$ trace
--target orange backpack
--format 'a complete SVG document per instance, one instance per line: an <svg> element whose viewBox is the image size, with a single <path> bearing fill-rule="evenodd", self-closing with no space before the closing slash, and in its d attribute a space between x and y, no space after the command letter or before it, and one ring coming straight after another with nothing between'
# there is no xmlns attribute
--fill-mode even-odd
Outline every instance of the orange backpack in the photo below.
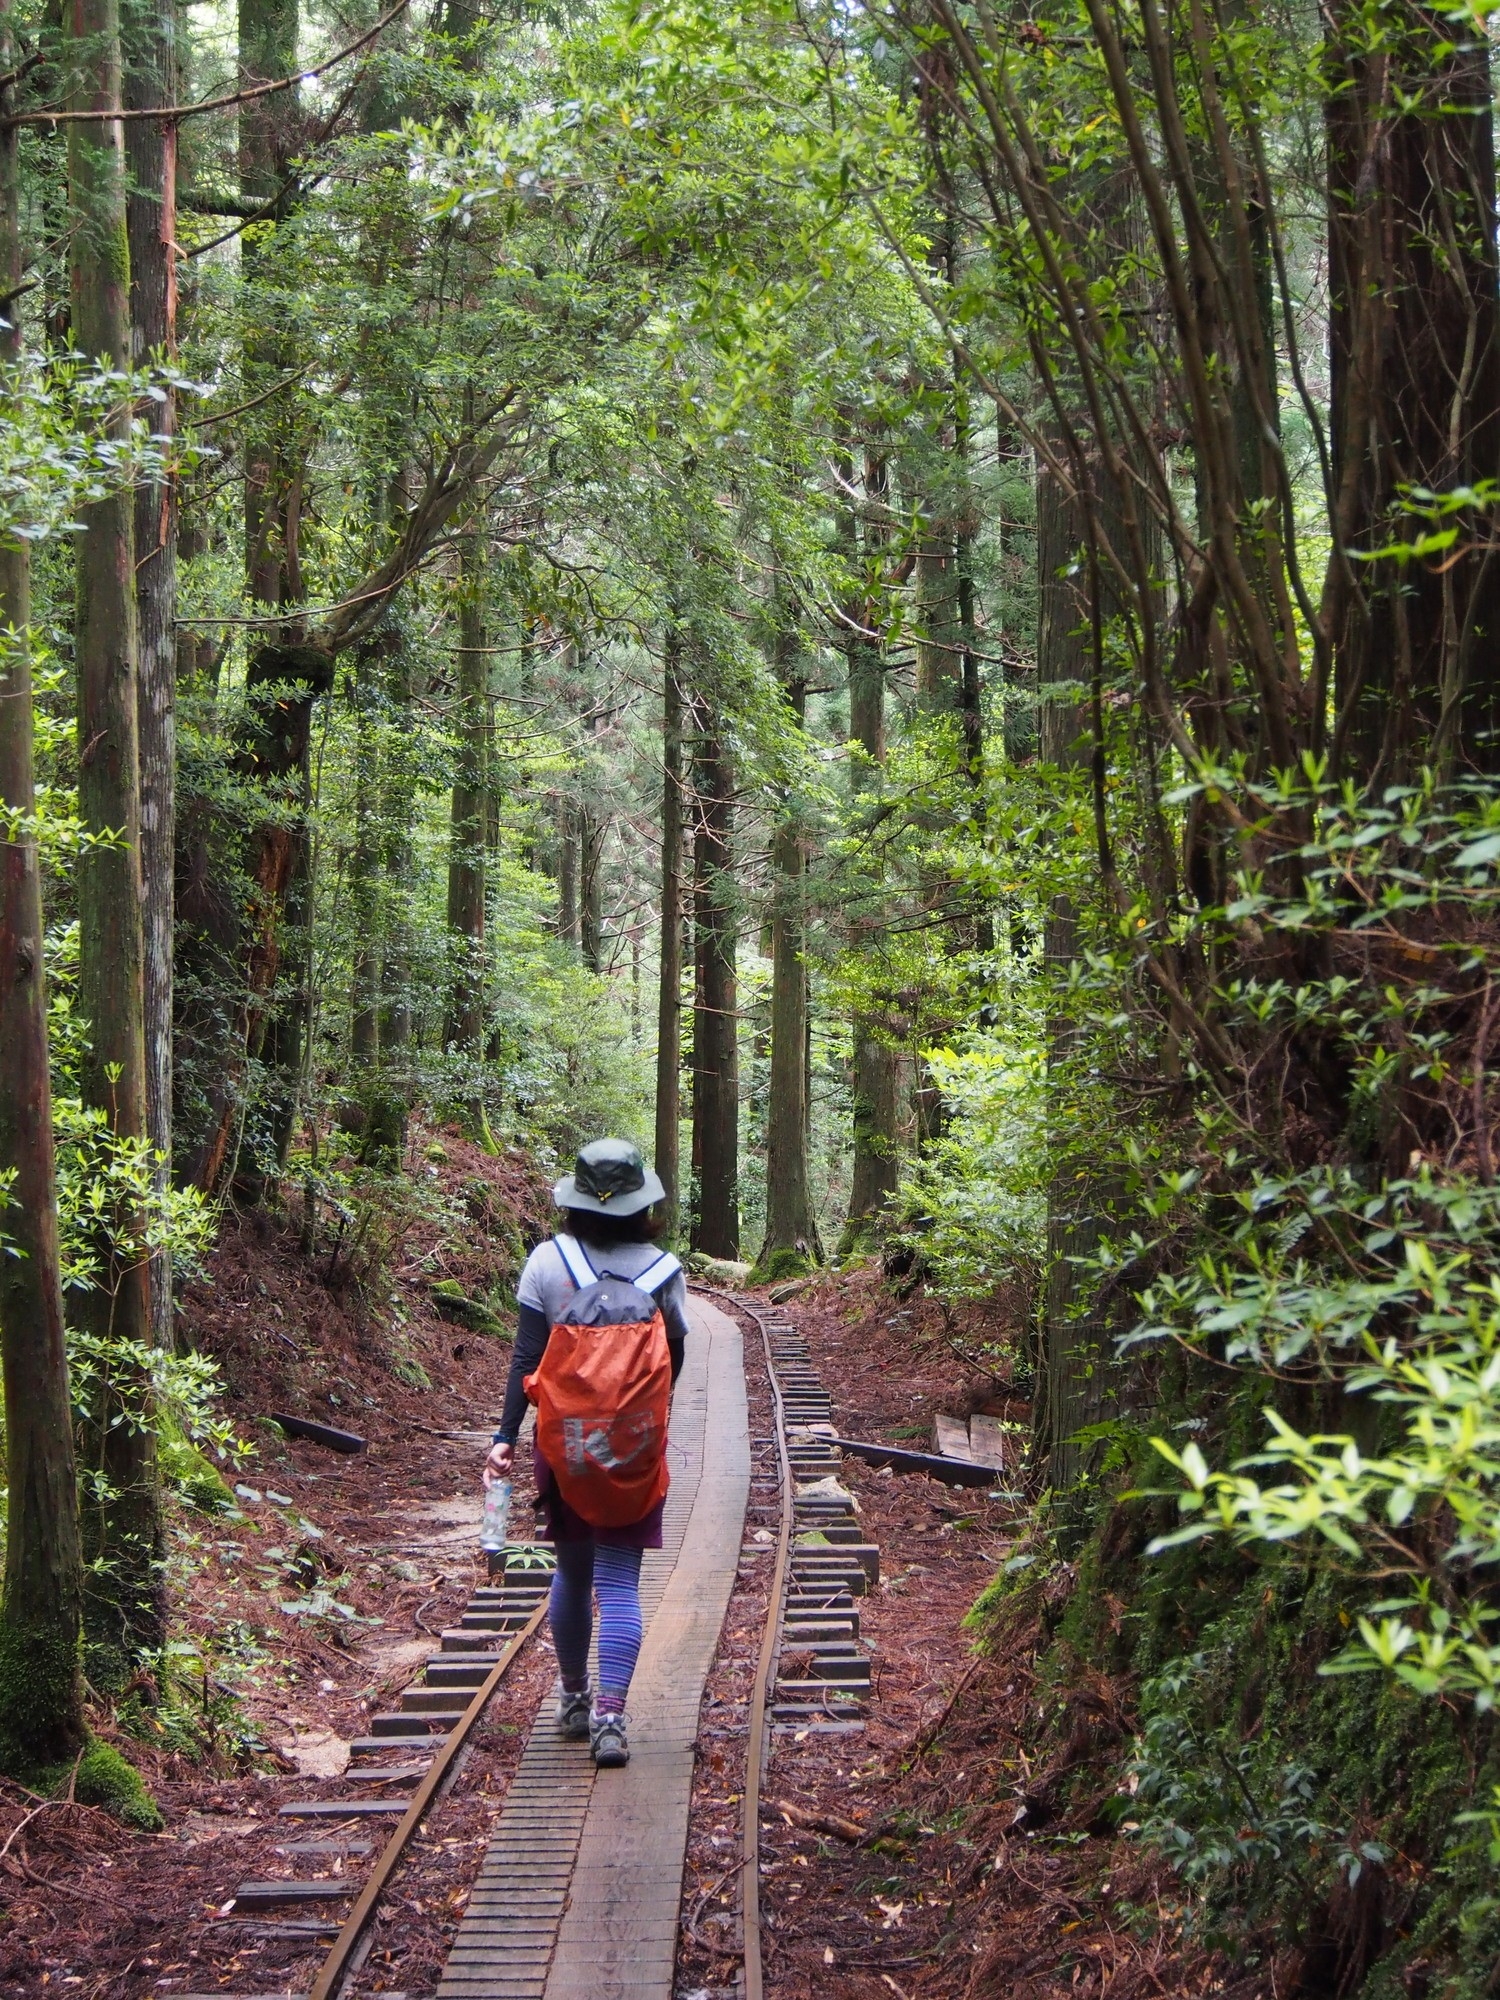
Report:
<svg viewBox="0 0 1500 2000"><path fill-rule="evenodd" d="M594 1272L579 1242L560 1233L555 1240L577 1291L553 1327L540 1365L524 1381L525 1393L537 1407L536 1441L568 1506L592 1527L615 1528L637 1523L664 1497L669 1485L666 1450L672 1367L663 1317L654 1295L682 1267L665 1252L633 1281Z"/></svg>

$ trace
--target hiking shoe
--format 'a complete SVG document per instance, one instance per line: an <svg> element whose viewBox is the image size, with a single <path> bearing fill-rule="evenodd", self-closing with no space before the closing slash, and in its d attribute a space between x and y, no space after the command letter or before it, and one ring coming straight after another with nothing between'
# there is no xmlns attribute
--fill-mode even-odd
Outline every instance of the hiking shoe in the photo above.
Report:
<svg viewBox="0 0 1500 2000"><path fill-rule="evenodd" d="M559 1734L566 1739L582 1740L590 1736L591 1691L586 1688L578 1691L559 1690L556 1714L556 1726Z"/></svg>
<svg viewBox="0 0 1500 2000"><path fill-rule="evenodd" d="M627 1765L630 1755L624 1713L616 1712L592 1714L589 1731L593 1760L597 1768L613 1768Z"/></svg>

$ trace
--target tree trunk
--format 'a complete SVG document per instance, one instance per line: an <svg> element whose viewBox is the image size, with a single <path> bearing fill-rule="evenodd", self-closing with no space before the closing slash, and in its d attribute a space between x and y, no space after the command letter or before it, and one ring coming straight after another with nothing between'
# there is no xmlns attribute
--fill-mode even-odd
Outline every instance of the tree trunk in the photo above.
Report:
<svg viewBox="0 0 1500 2000"><path fill-rule="evenodd" d="M897 1051L879 1034L879 1021L861 1015L853 1023L853 1151L849 1205L840 1247L844 1255L853 1250L873 1225L899 1183L900 1066ZM856 792L869 788L874 768L884 764L886 755L884 670L878 646L865 638L852 638L848 650L851 736L864 754L864 763L855 766L853 784ZM851 943L856 950L869 946L878 930L878 919L861 914L851 925ZM865 625L870 611L861 603L858 622Z"/></svg>
<svg viewBox="0 0 1500 2000"><path fill-rule="evenodd" d="M44 967L44 933L38 845L23 824L12 839L0 841L0 1087L0 1177L13 1176L3 1217L10 1253L0 1257L0 1362L3 1366L8 1501L3 1595L0 1599L0 1764L12 1772L60 1763L76 1753L85 1737L79 1657L82 1570L61 1288ZM28 646L29 556L25 542L0 550L0 805L8 825L35 812L32 690ZM17 128L0 124L0 281L12 302L20 294L25 264L19 226ZM12 303L9 325L0 327L0 364L13 371L21 360L20 316ZM0 73L13 74L17 58L9 0L0 0ZM13 86L0 87L0 117L13 110Z"/></svg>
<svg viewBox="0 0 1500 2000"><path fill-rule="evenodd" d="M1493 477L1500 460L1500 279L1497 275L1495 170L1489 46L1482 32L1455 34L1448 17L1413 6L1368 14L1347 5L1334 13L1328 43L1327 150L1331 388L1336 536L1345 547L1371 548L1414 539L1430 526L1403 494L1412 487L1440 494ZM1359 563L1364 604L1349 593L1335 641L1339 723L1335 746L1361 781L1403 782L1424 762L1450 763L1459 752L1493 771L1500 759L1493 733L1500 724L1500 555L1492 534L1463 528L1448 560Z"/></svg>
<svg viewBox="0 0 1500 2000"><path fill-rule="evenodd" d="M355 651L353 697L356 706L354 840L350 861L349 894L354 937L350 1005L350 1051L354 1068L363 1073L373 1068L379 1055L380 923L379 835L378 827L379 737L375 722L380 693L375 683L378 668L377 650L367 642Z"/></svg>
<svg viewBox="0 0 1500 2000"><path fill-rule="evenodd" d="M683 839L682 764L682 694L679 680L680 642L675 627L667 632L664 650L662 743L663 771L660 884L661 906L657 1053L656 1057L654 1167L666 1190L667 1228L675 1233L680 1207L680 1150L682 1023L682 867Z"/></svg>
<svg viewBox="0 0 1500 2000"><path fill-rule="evenodd" d="M177 496L175 478L168 474L140 485L135 502L136 601L139 630L138 718L140 763L147 1117L158 1187L166 1189L171 1175L175 809L176 559ZM131 283L132 356L137 366L175 361L177 292L175 256L176 126L141 118L126 125L127 214ZM177 102L176 18L172 0L161 0L136 24L124 79L127 106L149 108ZM174 1344L170 1255L162 1250L152 1262L152 1313L158 1343ZM149 405L154 431L170 438L176 429L176 392L167 386L163 401Z"/></svg>
<svg viewBox="0 0 1500 2000"><path fill-rule="evenodd" d="M759 1262L766 1269L778 1251L816 1263L823 1261L808 1168L809 1094L808 1034L809 1020L809 983L806 950L805 886L807 869L806 833L794 812L777 824L772 839L772 939L771 1051L768 1088L766 1172L766 1229ZM798 633L790 622L782 635L780 673L799 730L805 722L806 682L796 664Z"/></svg>
<svg viewBox="0 0 1500 2000"><path fill-rule="evenodd" d="M603 964L602 905L603 879L602 862L609 821L587 805L578 808L579 842L578 862L580 893L579 938L583 961L592 972L599 973Z"/></svg>
<svg viewBox="0 0 1500 2000"><path fill-rule="evenodd" d="M576 949L580 946L579 869L580 848L579 809L572 797L564 796L558 802L556 819L558 850L558 937Z"/></svg>
<svg viewBox="0 0 1500 2000"><path fill-rule="evenodd" d="M709 1256L737 1260L739 1253L738 1172L739 1080L736 964L737 924L732 849L732 771L716 717L703 697L693 698L695 823L694 846L694 929L696 966L693 1065L693 1123L698 1192L691 1247Z"/></svg>
<svg viewBox="0 0 1500 2000"><path fill-rule="evenodd" d="M464 543L465 574L460 605L457 733L460 747L452 794L447 896L451 973L445 1044L450 1049L475 1056L482 1051L484 1020L486 878L486 805L489 781L487 731L488 720L486 630L479 561L480 539L474 534Z"/></svg>
<svg viewBox="0 0 1500 2000"><path fill-rule="evenodd" d="M243 450L246 583L251 601L275 610L298 593L295 495L299 477L286 439L284 405L275 396L247 414ZM242 200L270 208L272 224L290 207L288 181L301 123L298 91L294 89L269 94L242 104L239 115L239 177ZM285 77L296 71L300 22L299 0L238 0L238 50L242 88ZM291 354L285 325L257 331L245 345L244 383L251 397L280 379L288 370ZM264 223L241 243L242 275L248 283L277 281L275 231ZM283 627L279 637L288 641L300 635Z"/></svg>
<svg viewBox="0 0 1500 2000"><path fill-rule="evenodd" d="M384 836L383 865L386 891L382 899L381 952L382 1011L380 1041L382 1064L396 1057L406 1066L413 1033L413 899L415 887L415 854L412 832L417 810L418 772L414 705L417 694L414 658L403 631L393 618L384 635L387 705L392 725L382 765L381 813ZM409 1079L403 1076L398 1086L409 1095Z"/></svg>
<svg viewBox="0 0 1500 2000"><path fill-rule="evenodd" d="M1055 1159L1048 1191L1046 1267L1034 1429L1054 1489L1071 1487L1088 1464L1088 1449L1073 1443L1076 1432L1102 1418L1111 1359L1108 1320L1090 1306L1079 1307L1081 1280L1076 1260L1097 1250L1113 1192L1093 1174L1079 1171L1074 1151L1078 1136L1069 1119L1051 1135ZM1089 757L1086 690L1092 671L1086 648L1092 581L1080 553L1086 533L1079 508L1044 465L1037 479L1037 560L1039 576L1038 679L1042 699L1040 735L1043 761L1065 771L1081 768ZM1068 897L1056 894L1051 901L1045 926L1044 958L1051 980L1061 983L1077 953L1077 915ZM1054 1004L1048 1020L1049 1104L1063 1105L1063 1075L1078 1043L1079 1027Z"/></svg>
<svg viewBox="0 0 1500 2000"><path fill-rule="evenodd" d="M89 833L113 838L84 851L77 872L80 945L79 1004L90 1034L82 1069L82 1098L122 1140L148 1136L144 1000L137 633L132 495L122 490L85 506L76 547L77 599L75 630L81 816ZM103 1562L96 1587L99 1637L124 1655L161 1644L165 1627L160 1564L162 1533L153 1431L147 1423L121 1422L113 1398L94 1413L97 1462L111 1491L89 1514L90 1556ZM120 369L129 364L129 268L123 128L117 116L69 125L70 278L73 337L86 357ZM66 12L65 57L76 79L71 108L117 113L122 99L118 0L71 0ZM150 1268L145 1259L118 1259L102 1245L99 1288L81 1295L80 1313L95 1337L149 1343L153 1337ZM129 418L122 410L116 428L123 444Z"/></svg>

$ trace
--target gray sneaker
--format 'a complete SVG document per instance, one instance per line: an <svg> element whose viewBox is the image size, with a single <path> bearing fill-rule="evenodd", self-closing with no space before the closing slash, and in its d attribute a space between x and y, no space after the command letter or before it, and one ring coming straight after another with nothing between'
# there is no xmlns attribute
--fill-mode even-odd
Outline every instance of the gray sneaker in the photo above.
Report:
<svg viewBox="0 0 1500 2000"><path fill-rule="evenodd" d="M566 1739L581 1740L589 1737L592 1696L589 1688L576 1691L560 1690L556 1709L556 1726L559 1734Z"/></svg>
<svg viewBox="0 0 1500 2000"><path fill-rule="evenodd" d="M593 1760L597 1768L622 1767L628 1763L630 1755L627 1734L626 1716L619 1711L602 1714L595 1713L591 1716L589 1731Z"/></svg>

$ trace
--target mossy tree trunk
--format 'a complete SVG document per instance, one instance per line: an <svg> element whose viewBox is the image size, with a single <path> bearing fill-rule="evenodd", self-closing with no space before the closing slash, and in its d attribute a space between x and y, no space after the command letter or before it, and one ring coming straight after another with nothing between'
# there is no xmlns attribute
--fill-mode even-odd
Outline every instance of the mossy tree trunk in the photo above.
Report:
<svg viewBox="0 0 1500 2000"><path fill-rule="evenodd" d="M766 1229L759 1259L763 1268L778 1254L819 1264L823 1255L813 1203L808 1162L809 1112L809 979L806 950L807 831L793 805L774 829L771 848L772 886L771 954L772 958L771 1043L768 1090L766 1176ZM790 622L778 637L778 665L788 705L800 729L806 717L806 680L800 668L799 634Z"/></svg>
<svg viewBox="0 0 1500 2000"><path fill-rule="evenodd" d="M866 1010L853 1021L852 1087L853 1091L851 1189L840 1251L847 1255L868 1234L899 1184L900 1059L896 1050L881 1034L878 1016ZM886 757L884 664L879 643L867 637L873 608L863 598L852 607L855 628L847 648L851 737L862 754L854 766L852 786L856 794L871 788ZM869 949L881 921L867 906L859 910L851 922L851 945L857 950ZM884 481L867 468L866 489L881 491Z"/></svg>
<svg viewBox="0 0 1500 2000"><path fill-rule="evenodd" d="M693 1144L698 1186L691 1247L715 1258L739 1258L738 1166L739 1092L737 976L737 918L732 844L733 774L720 719L703 696L693 701L695 827L694 832L694 933L696 966L693 1044Z"/></svg>
<svg viewBox="0 0 1500 2000"><path fill-rule="evenodd" d="M0 1177L12 1175L3 1226L15 1253L0 1257L0 1348L6 1412L5 1443L8 1496L4 1586L0 1601L0 1764L21 1771L72 1757L84 1741L79 1649L82 1585L73 1440L62 1307L43 948L43 916L38 845L23 822L34 812L33 713L28 641L30 558L22 542L0 552L0 810L21 820L14 837L0 842L0 1160ZM0 282L13 300L20 292L25 264L18 221L17 130L0 124ZM0 72L13 75L18 61L9 0L0 0ZM0 365L14 369L21 357L19 314L12 308L9 325L0 327ZM0 117L12 110L12 86L0 88Z"/></svg>
<svg viewBox="0 0 1500 2000"><path fill-rule="evenodd" d="M683 851L682 747L683 707L680 679L680 636L674 626L667 631L663 656L662 771L658 1024L655 1084L654 1167L666 1191L665 1208L669 1232L675 1230L680 1208L680 1139L682 1035L682 873Z"/></svg>
<svg viewBox="0 0 1500 2000"><path fill-rule="evenodd" d="M136 598L139 629L138 725L140 762L147 1116L158 1188L166 1189L171 1175L176 731L177 481L166 471L138 486L135 501ZM177 292L175 244L177 130L174 124L140 117L126 124L132 358L138 366L175 361ZM134 20L126 53L125 103L135 109L159 107L177 100L176 10L174 0L156 0ZM171 1346L174 1336L170 1254L163 1249L152 1260L152 1312L158 1343ZM169 439L176 431L176 395L170 384L150 407L152 430Z"/></svg>
<svg viewBox="0 0 1500 2000"><path fill-rule="evenodd" d="M482 1049L484 1020L486 877L486 809L490 778L488 766L488 660L481 570L482 538L476 530L464 539L459 621L458 700L455 727L459 748L452 792L446 910L450 956L450 991L444 1041L449 1049L473 1056Z"/></svg>
<svg viewBox="0 0 1500 2000"><path fill-rule="evenodd" d="M121 1140L148 1137L138 715L138 651L132 495L124 489L85 506L76 545L77 604L75 628L80 814L90 834L113 836L85 851L77 870L80 956L79 1003L90 1032L82 1074L82 1098ZM71 108L102 114L69 125L70 282L73 341L88 358L122 370L130 361L129 281L118 0L68 0L63 56L75 81ZM124 1655L160 1645L163 1636L162 1531L154 1433L144 1417L146 1386L109 1371L135 1412L128 1419L113 1387L93 1414L92 1451L109 1493L85 1515L87 1553L99 1563L88 1614L102 1644ZM80 1297L80 1315L96 1338L149 1344L153 1337L150 1264L100 1243L100 1284ZM128 411L116 419L122 446L128 434Z"/></svg>
<svg viewBox="0 0 1500 2000"><path fill-rule="evenodd" d="M351 689L355 712L354 837L349 866L349 897L354 934L350 1004L350 1054L354 1066L362 1075L374 1067L379 1053L379 992L380 984L379 905L380 896L378 818L379 755L377 650L368 640L355 650Z"/></svg>

